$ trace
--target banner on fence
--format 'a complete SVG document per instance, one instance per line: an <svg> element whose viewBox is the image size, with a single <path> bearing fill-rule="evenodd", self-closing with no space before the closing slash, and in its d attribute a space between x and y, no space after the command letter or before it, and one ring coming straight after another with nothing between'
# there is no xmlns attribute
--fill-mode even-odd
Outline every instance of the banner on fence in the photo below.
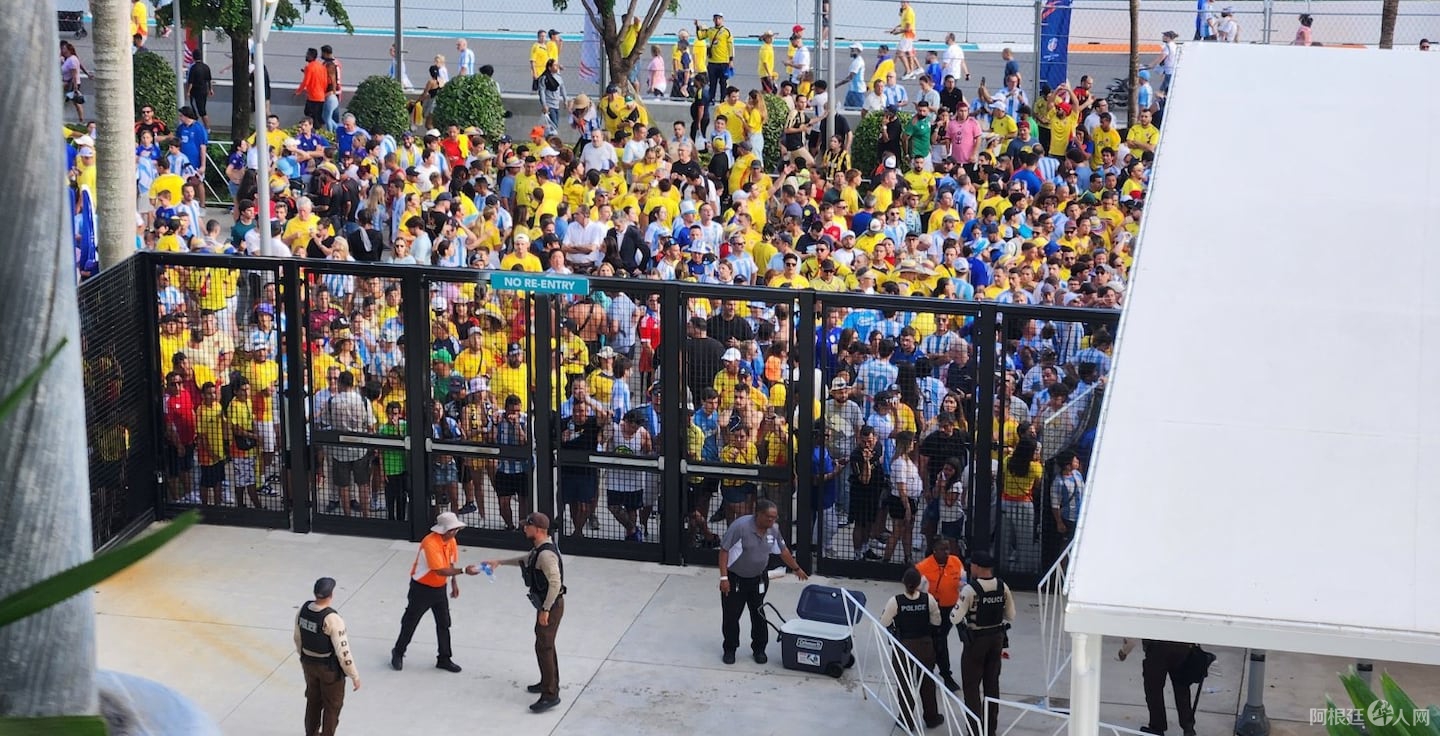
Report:
<svg viewBox="0 0 1440 736"><path fill-rule="evenodd" d="M592 21L592 14L598 15L596 4L591 0L582 0L585 9L584 20L584 32L581 48L581 58L578 76L586 82L598 83L600 74L602 41L598 30Z"/></svg>
<svg viewBox="0 0 1440 736"><path fill-rule="evenodd" d="M1067 80L1068 68L1068 52L1072 6L1072 0L1046 0L1041 14L1040 80L1053 89Z"/></svg>

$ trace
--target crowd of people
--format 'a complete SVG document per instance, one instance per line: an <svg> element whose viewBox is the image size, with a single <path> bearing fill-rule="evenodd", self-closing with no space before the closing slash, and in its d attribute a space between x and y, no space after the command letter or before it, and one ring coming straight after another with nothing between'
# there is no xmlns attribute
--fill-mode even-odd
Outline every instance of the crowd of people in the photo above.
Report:
<svg viewBox="0 0 1440 736"><path fill-rule="evenodd" d="M823 294L817 348L824 390L825 450L811 460L823 482L827 552L835 555L910 559L923 535L960 529L974 420L974 348L966 302L1121 308L1157 144L1161 90L1123 133L1087 78L1028 99L1020 66L1009 58L1001 87L961 91L971 74L958 43L921 61L902 15L896 52L882 46L873 68L854 44L843 101L812 78L798 29L780 73L745 93L727 81L734 43L720 13L675 48L693 107L689 120L659 121L645 104L646 86L621 79L598 98L565 96L557 45L541 32L532 53L537 101L551 121L517 137L468 127L366 132L345 109L341 65L331 48L310 51L297 96L306 96L306 116L293 122L271 115L263 136L237 140L224 172L234 202L228 227L203 203L208 131L192 97L173 132L145 106L135 124L139 185L136 247L164 252L233 253L310 260L319 275L330 261L428 265L454 271L431 292L432 323L408 335L431 341L427 406L406 403L402 296L395 279L313 275L303 297L311 421L315 429L403 436L407 421L429 422L435 439L526 446L534 365L546 363L529 341L529 302L475 285L477 269L614 276L635 281L624 292L599 291L561 309L554 360L560 446L644 455L660 448L655 368L662 309L646 280L810 289ZM169 430L173 500L279 507L275 398L286 366L278 332L286 319L270 271L170 266L157 272L161 359L178 387ZM692 299L685 306L692 456L700 461L792 466L795 357L795 316L778 294L768 302ZM1111 335L1099 325L1033 319L1005 337L1001 465L1017 529L1039 523L1041 501L1108 370ZM320 505L326 513L404 518L405 453L320 445ZM429 471L440 507L513 528L512 498L527 500L528 461L477 459L439 454ZM622 538L644 541L660 494L651 473L561 469L568 534L594 533L601 489ZM714 543L711 526L745 514L773 487L698 478L691 485L689 518L697 542ZM956 302L954 309L885 313L847 306L831 293L921 296ZM857 102L862 114L879 118L879 140L858 144L843 114L829 132L824 113ZM77 187L94 181L94 138L80 133L69 145ZM778 159L764 134L772 88L785 107ZM874 146L875 170L850 165L854 145ZM462 41L460 74L486 73ZM257 144L271 148L270 171L258 172ZM1013 553L1027 558L1028 533L1015 533ZM257 211L260 186L271 193L268 219Z"/></svg>

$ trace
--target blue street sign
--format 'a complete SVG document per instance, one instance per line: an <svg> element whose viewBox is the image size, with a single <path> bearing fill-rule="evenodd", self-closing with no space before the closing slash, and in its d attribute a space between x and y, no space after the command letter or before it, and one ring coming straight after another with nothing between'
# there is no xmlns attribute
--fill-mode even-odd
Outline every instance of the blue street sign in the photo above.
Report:
<svg viewBox="0 0 1440 736"><path fill-rule="evenodd" d="M490 287L500 291L522 291L540 294L588 295L590 291L588 278L581 276L555 275L515 272L497 272L490 275Z"/></svg>

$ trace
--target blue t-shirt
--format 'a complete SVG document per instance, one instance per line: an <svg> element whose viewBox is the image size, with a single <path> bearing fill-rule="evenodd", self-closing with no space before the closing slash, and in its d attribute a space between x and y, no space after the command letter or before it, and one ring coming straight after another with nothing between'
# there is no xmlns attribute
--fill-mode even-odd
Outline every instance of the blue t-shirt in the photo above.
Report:
<svg viewBox="0 0 1440 736"><path fill-rule="evenodd" d="M177 126L175 135L180 144L180 149L193 165L199 166L204 160L205 150L209 140L207 131L202 123L197 121Z"/></svg>
<svg viewBox="0 0 1440 736"><path fill-rule="evenodd" d="M358 127L353 131L347 132L342 125L335 130L336 140L336 146L338 153L342 155L352 150L354 138L358 135L364 135L367 139L370 137L368 132Z"/></svg>
<svg viewBox="0 0 1440 736"><path fill-rule="evenodd" d="M822 478L836 470L835 461L826 448L822 445L814 448L812 456L812 475ZM836 503L838 495L838 475L822 482L819 498L819 509L831 509Z"/></svg>

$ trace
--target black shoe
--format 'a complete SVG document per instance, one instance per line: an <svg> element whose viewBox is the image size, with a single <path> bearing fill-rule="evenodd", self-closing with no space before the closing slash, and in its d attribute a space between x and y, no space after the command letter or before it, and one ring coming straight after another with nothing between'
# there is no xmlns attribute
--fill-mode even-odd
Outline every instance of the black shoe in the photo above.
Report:
<svg viewBox="0 0 1440 736"><path fill-rule="evenodd" d="M462 671L462 668L451 660L445 659L447 660L437 660L436 668L448 671L454 673L458 673Z"/></svg>
<svg viewBox="0 0 1440 736"><path fill-rule="evenodd" d="M468 503L456 511L457 515L464 515L477 512L478 508L476 504L472 503Z"/></svg>
<svg viewBox="0 0 1440 736"><path fill-rule="evenodd" d="M1163 736L1164 731L1155 729L1147 725L1139 729L1140 733L1152 734L1156 736Z"/></svg>
<svg viewBox="0 0 1440 736"><path fill-rule="evenodd" d="M945 721L943 715L936 714L933 719L929 718L925 719L925 725L927 729L933 729L944 725Z"/></svg>
<svg viewBox="0 0 1440 736"><path fill-rule="evenodd" d="M753 658L756 663L761 664L766 664L768 661L768 657L764 651L754 651L753 654Z"/></svg>
<svg viewBox="0 0 1440 736"><path fill-rule="evenodd" d="M866 560L880 561L882 559L881 555L867 548L862 554L862 558Z"/></svg>
<svg viewBox="0 0 1440 736"><path fill-rule="evenodd" d="M951 692L958 692L962 687L954 680L952 676L946 675L943 679L944 686Z"/></svg>
<svg viewBox="0 0 1440 736"><path fill-rule="evenodd" d="M526 686L526 691L530 693L537 694L542 692L542 683L536 683L531 685Z"/></svg>
<svg viewBox="0 0 1440 736"><path fill-rule="evenodd" d="M538 713L545 712L559 704L561 702L559 697L552 697L550 698L542 697L529 706L532 711Z"/></svg>
<svg viewBox="0 0 1440 736"><path fill-rule="evenodd" d="M722 656L722 662L728 665L732 665L736 662L735 651L725 651Z"/></svg>
<svg viewBox="0 0 1440 736"><path fill-rule="evenodd" d="M332 501L327 504L326 509L326 513L333 514L339 511L340 506L338 501Z"/></svg>
<svg viewBox="0 0 1440 736"><path fill-rule="evenodd" d="M1196 736L1196 731L1193 727L1188 729L1184 729L1183 736Z"/></svg>
<svg viewBox="0 0 1440 736"><path fill-rule="evenodd" d="M361 507L358 501L352 499L349 503L349 508L352 513L361 513Z"/></svg>
<svg viewBox="0 0 1440 736"><path fill-rule="evenodd" d="M403 670L403 659L404 655L396 650L392 649L390 662L392 669L399 671Z"/></svg>

